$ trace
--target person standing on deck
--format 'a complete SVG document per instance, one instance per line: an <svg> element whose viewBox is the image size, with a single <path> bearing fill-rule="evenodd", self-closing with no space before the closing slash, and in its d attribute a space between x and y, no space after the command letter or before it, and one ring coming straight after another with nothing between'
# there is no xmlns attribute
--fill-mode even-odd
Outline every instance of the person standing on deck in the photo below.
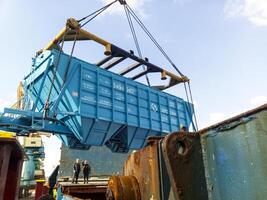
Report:
<svg viewBox="0 0 267 200"><path fill-rule="evenodd" d="M73 166L73 178L72 183L74 183L74 181L77 185L80 171L81 168L79 159L76 159L76 160Z"/></svg>
<svg viewBox="0 0 267 200"><path fill-rule="evenodd" d="M85 160L85 162L84 160L82 164L83 166L83 171L84 179L84 183L88 183L88 180L90 172L90 166L87 160Z"/></svg>

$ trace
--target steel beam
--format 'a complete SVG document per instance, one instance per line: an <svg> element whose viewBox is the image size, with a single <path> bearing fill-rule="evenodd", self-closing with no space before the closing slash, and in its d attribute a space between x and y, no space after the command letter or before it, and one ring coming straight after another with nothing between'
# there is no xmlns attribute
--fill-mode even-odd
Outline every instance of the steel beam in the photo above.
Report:
<svg viewBox="0 0 267 200"><path fill-rule="evenodd" d="M132 65L124 69L120 72L119 71L119 75L125 75L130 72L142 65L142 63L138 62L137 62Z"/></svg>
<svg viewBox="0 0 267 200"><path fill-rule="evenodd" d="M103 68L107 70L113 67L121 62L127 58L125 57L119 57L115 59L114 60L114 61L109 64L108 64L104 67Z"/></svg>
<svg viewBox="0 0 267 200"><path fill-rule="evenodd" d="M115 56L111 55L109 56L108 56L102 60L97 63L96 66L100 66L104 64L110 60Z"/></svg>
<svg viewBox="0 0 267 200"><path fill-rule="evenodd" d="M183 82L187 82L190 80L185 76L178 76L173 73L151 63L146 59L145 60L136 56L132 53L124 50L95 35L91 33L80 28L80 25L78 21L72 18L71 18L67 20L66 27L62 29L59 33L46 47L42 49L39 53L45 50L53 49L58 47L58 45L63 39L67 41L82 40L91 40L96 42L104 46L105 50L104 54L107 55L113 55L114 57L114 54L119 55L124 57L124 59L122 58L113 64L105 68L109 69L120 62L127 58L130 58L138 63L140 63L139 66L144 65L151 70L144 73L141 75L145 75L146 73L155 72L160 72L174 80L176 84ZM99 66L111 59L111 57L108 57L97 66ZM128 68L126 71L129 70ZM123 73L125 73L124 70ZM171 86L173 85L168 85Z"/></svg>

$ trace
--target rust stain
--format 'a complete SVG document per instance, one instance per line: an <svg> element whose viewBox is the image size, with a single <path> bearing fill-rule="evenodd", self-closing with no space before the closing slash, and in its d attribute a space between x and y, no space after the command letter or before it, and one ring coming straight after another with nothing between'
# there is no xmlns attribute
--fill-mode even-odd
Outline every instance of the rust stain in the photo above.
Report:
<svg viewBox="0 0 267 200"><path fill-rule="evenodd" d="M178 200L207 199L207 194L203 160L199 134L181 132L177 132L169 135L164 138L160 137L150 137L147 142L147 146L142 149L131 154L125 162L123 170L123 174L126 178L132 176L136 178L138 186L140 190L140 195L141 199L158 200L168 199L169 200L174 199ZM113 184L111 191L119 191L119 188L114 188L114 185L117 187L121 187L119 184ZM118 196L118 199L123 198Z"/></svg>

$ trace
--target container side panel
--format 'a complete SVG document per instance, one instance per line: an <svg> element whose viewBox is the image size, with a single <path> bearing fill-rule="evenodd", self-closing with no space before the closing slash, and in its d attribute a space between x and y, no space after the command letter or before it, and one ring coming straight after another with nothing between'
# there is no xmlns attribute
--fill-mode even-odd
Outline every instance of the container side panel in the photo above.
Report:
<svg viewBox="0 0 267 200"><path fill-rule="evenodd" d="M204 159L206 170L207 184L210 199L222 200L227 199L242 199L246 200L255 199L265 199L267 195L267 149L266 145L267 141L267 111L263 111L254 115L226 125L223 130L209 130L202 138L202 146L204 154Z"/></svg>

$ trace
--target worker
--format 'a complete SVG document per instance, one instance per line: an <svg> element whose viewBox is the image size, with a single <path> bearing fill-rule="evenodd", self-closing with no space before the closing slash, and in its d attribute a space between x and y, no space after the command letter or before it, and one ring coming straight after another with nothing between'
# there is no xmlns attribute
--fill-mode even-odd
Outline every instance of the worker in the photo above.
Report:
<svg viewBox="0 0 267 200"><path fill-rule="evenodd" d="M74 183L74 181L77 185L80 171L81 168L79 159L76 159L76 160L73 166L73 178L72 183Z"/></svg>
<svg viewBox="0 0 267 200"><path fill-rule="evenodd" d="M84 183L88 183L89 173L90 175L90 169L91 169L89 164L87 160L84 160L82 164L83 166L83 171L84 179Z"/></svg>
<svg viewBox="0 0 267 200"><path fill-rule="evenodd" d="M181 132L187 132L187 128L185 126L181 126L180 131Z"/></svg>

